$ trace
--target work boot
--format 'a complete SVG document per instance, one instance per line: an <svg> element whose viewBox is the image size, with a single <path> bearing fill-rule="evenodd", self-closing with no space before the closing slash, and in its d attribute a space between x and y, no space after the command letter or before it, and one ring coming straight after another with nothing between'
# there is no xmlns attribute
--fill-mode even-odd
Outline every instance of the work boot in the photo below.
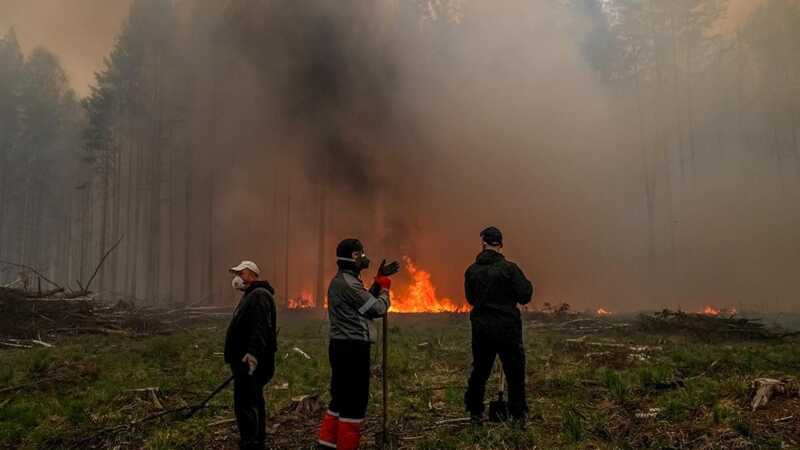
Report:
<svg viewBox="0 0 800 450"><path fill-rule="evenodd" d="M361 426L363 419L352 419L340 418L338 425L337 448L339 450L354 450L359 449L361 433Z"/></svg>
<svg viewBox="0 0 800 450"><path fill-rule="evenodd" d="M328 449L337 448L337 440L339 421L338 413L327 410L321 425L319 433L318 444L318 449Z"/></svg>

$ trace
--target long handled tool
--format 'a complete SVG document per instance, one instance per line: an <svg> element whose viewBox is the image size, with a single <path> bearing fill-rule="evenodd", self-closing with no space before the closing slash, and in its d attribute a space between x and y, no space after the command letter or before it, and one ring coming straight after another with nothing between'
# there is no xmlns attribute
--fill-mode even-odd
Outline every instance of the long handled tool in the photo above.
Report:
<svg viewBox="0 0 800 450"><path fill-rule="evenodd" d="M149 421L155 420L159 418L173 414L184 412L179 418L179 420L185 420L191 417L196 413L207 406L208 402L234 380L232 375L222 383L202 402L198 404L163 411L126 423L102 429L78 441L75 445L81 446L85 443L95 439L99 436L118 432Z"/></svg>
<svg viewBox="0 0 800 450"><path fill-rule="evenodd" d="M499 382L498 397L496 401L490 401L488 417L491 422L505 422L509 417L509 412L507 403L504 397L504 374L502 364L499 364L500 373L499 376Z"/></svg>
<svg viewBox="0 0 800 450"><path fill-rule="evenodd" d="M199 411L205 408L208 403L212 399L221 391L226 387L234 380L234 376L232 375L222 383L202 402L196 405L192 406L190 410L181 418L185 420L190 418Z"/></svg>
<svg viewBox="0 0 800 450"><path fill-rule="evenodd" d="M383 416L382 419L382 442L383 448L387 448L390 442L389 438L388 421L388 375L387 371L388 367L388 310L382 321L382 402L383 400L382 409Z"/></svg>

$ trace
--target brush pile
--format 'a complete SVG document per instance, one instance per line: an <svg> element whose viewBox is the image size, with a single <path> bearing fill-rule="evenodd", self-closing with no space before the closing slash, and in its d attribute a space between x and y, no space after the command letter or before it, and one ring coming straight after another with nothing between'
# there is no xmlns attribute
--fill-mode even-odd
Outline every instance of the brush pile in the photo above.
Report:
<svg viewBox="0 0 800 450"><path fill-rule="evenodd" d="M755 319L750 319L733 316L725 317L721 315L710 315L699 313L690 313L665 309L651 315L643 314L639 316L638 327L641 331L652 333L680 333L703 337L713 337L750 340L772 340L799 335L800 332L788 332L780 329L768 327L763 323Z"/></svg>
<svg viewBox="0 0 800 450"><path fill-rule="evenodd" d="M203 320L230 318L231 307L185 307L172 309L149 307L140 307L131 302L121 300L114 304L105 303L90 293L81 295L67 294L61 291L43 292L33 292L17 289L0 287L0 346L23 348L46 344L46 337L67 334L99 334L129 336L136 336L168 333L183 328L191 323Z"/></svg>

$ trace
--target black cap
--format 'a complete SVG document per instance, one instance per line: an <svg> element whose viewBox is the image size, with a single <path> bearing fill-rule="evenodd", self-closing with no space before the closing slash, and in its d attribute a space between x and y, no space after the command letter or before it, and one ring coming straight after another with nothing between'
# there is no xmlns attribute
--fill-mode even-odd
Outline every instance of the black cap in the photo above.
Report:
<svg viewBox="0 0 800 450"><path fill-rule="evenodd" d="M353 238L342 240L337 246L336 251L336 257L348 258L352 258L352 254L355 252L362 252L364 249L363 245L360 240Z"/></svg>
<svg viewBox="0 0 800 450"><path fill-rule="evenodd" d="M501 231L497 228L492 226L485 229L480 233L482 240L487 244L496 247L502 246L503 242L503 237Z"/></svg>

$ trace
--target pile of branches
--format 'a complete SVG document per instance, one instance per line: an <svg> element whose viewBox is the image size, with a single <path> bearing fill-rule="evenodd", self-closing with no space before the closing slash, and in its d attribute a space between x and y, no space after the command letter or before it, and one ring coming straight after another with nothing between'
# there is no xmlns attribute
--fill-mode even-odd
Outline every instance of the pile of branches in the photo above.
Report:
<svg viewBox="0 0 800 450"><path fill-rule="evenodd" d="M641 331L660 333L682 333L705 337L715 337L750 340L773 340L793 336L800 335L800 332L786 332L780 329L770 328L756 319L750 319L733 316L726 317L722 316L715 316L698 313L689 313L681 311L664 310L651 315L643 314L639 316L638 327Z"/></svg>
<svg viewBox="0 0 800 450"><path fill-rule="evenodd" d="M131 336L167 333L183 328L195 321L230 317L231 307L186 307L170 309L149 307L138 307L133 302L119 301L114 304L105 303L90 294L80 296L58 292L45 296L40 292L0 287L0 345L15 347L32 346L36 341L43 342L50 336L68 334L98 334ZM27 343L19 339L29 339Z"/></svg>

